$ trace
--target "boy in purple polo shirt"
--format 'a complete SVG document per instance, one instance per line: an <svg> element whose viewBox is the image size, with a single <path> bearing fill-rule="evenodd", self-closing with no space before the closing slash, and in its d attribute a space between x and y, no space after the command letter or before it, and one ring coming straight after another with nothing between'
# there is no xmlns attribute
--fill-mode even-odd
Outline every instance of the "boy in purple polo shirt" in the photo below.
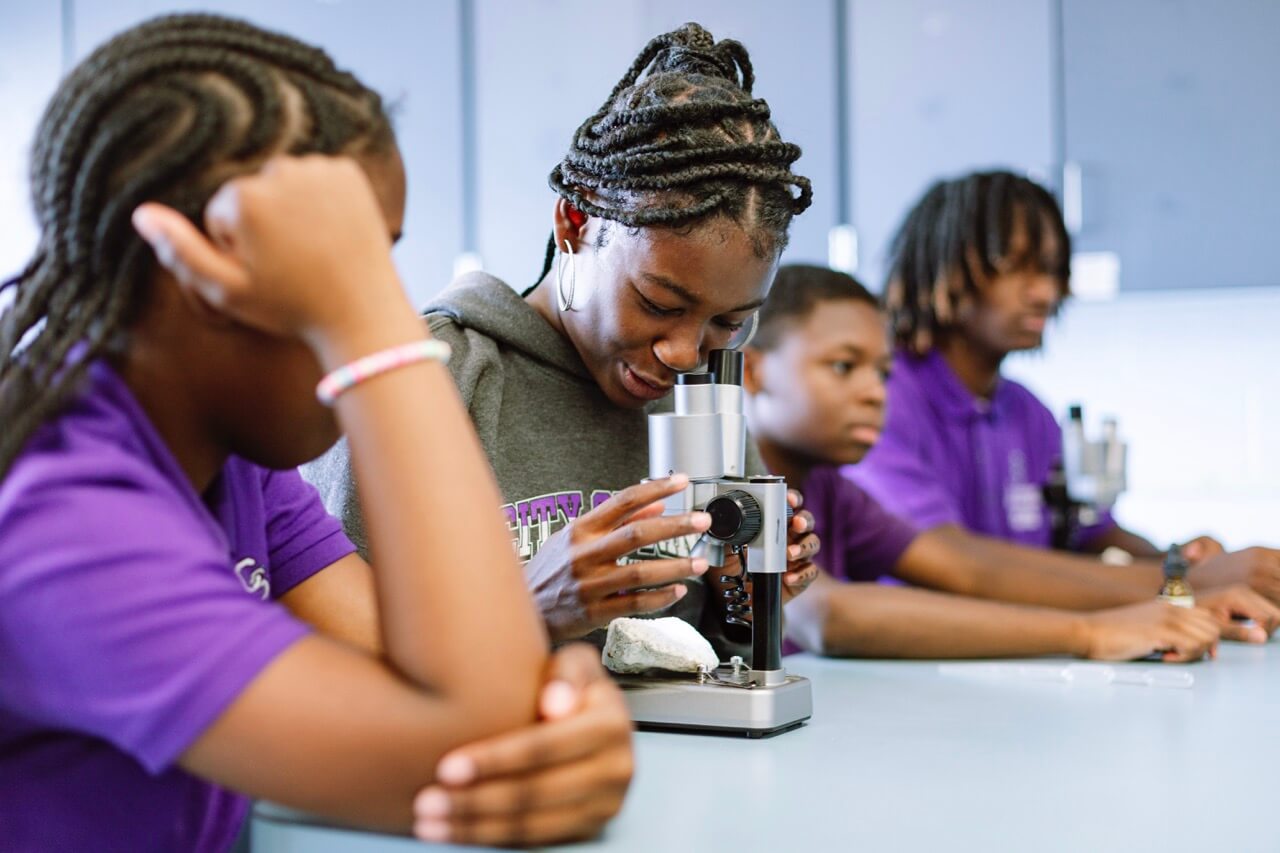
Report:
<svg viewBox="0 0 1280 853"><path fill-rule="evenodd" d="M1042 497L1053 468L1062 458L1061 430L1050 411L1028 389L1000 375L1000 367L1008 353L1040 347L1046 323L1069 293L1070 240L1056 201L1041 185L1008 172L989 172L936 183L908 214L894 241L886 299L896 346L888 388L892 401L881 440L860 465L845 470L847 475L890 509L922 529L940 529L957 539L985 537L1047 549L1052 542L1051 514ZM1259 591L1280 602L1280 552L1260 547L1230 554L1208 536L1186 544L1186 554L1202 564L1193 569L1193 586L1248 581ZM1162 551L1105 515L1098 524L1077 531L1072 550L1095 555L1114 545L1140 559L1150 576Z"/></svg>
<svg viewBox="0 0 1280 853"><path fill-rule="evenodd" d="M189 15L160 18L126 31L94 52L64 80L44 115L33 150L32 194L42 231L37 256L13 282L17 295L0 324L0 849L23 851L226 851L244 823L249 797L267 798L339 821L418 834L425 839L531 845L593 834L618 808L630 774L629 719L619 693L586 646L551 654L509 544L493 480L451 379L399 280L389 250L404 217L404 167L380 99L317 49L233 19ZM292 468L330 446L345 430L370 509L376 576ZM650 501L684 486L648 483ZM481 798L488 810L455 807Z"/></svg>
<svg viewBox="0 0 1280 853"><path fill-rule="evenodd" d="M1106 659L1125 659L1163 650L1167 660L1194 660L1221 635L1261 642L1280 622L1280 610L1246 587L1200 593L1201 610L1181 610L1154 600L1154 591L1134 585L1089 582L1089 570L1108 571L1083 557L1062 556L1079 575L1040 561L1044 551L1000 543L980 552L959 546L936 530L921 531L889 513L856 484L841 475L839 465L857 462L879 438L886 401L884 378L890 359L883 318L873 297L849 276L817 267L782 267L760 315L760 328L746 358L749 426L770 469L801 485L823 546L819 563L827 573L811 588L811 602L798 598L788 609L788 631L801 646L830 654L899 657L962 657L1067 654ZM1034 597L1038 587L1076 600L1076 613L1047 606L1049 595ZM1240 612L1256 617L1261 628L1250 631L1231 624L1230 617ZM1025 577L1027 595L1016 596L1017 586L999 582L1010 577Z"/></svg>

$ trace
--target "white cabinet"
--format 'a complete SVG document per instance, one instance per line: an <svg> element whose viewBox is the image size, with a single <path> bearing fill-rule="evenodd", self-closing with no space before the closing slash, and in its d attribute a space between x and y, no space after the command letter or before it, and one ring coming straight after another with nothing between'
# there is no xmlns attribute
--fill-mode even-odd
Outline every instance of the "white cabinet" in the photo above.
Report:
<svg viewBox="0 0 1280 853"><path fill-rule="evenodd" d="M860 241L859 278L875 291L883 287L888 243L908 210L934 180L982 168L1007 167L1046 181L1055 166L1051 58L1053 32L1050 0L849 0L848 26L851 162L847 174L853 219Z"/></svg>
<svg viewBox="0 0 1280 853"><path fill-rule="evenodd" d="M4 109L4 131L0 135L0 280L6 279L22 269L32 256L38 237L30 206L28 177L29 152L38 121L61 76L62 64L62 19L60 5L42 0L5 0L0 19L3 40L0 44L0 102ZM0 296L0 308L10 299L11 290Z"/></svg>
<svg viewBox="0 0 1280 853"><path fill-rule="evenodd" d="M1186 0L1065 0L1063 10L1066 158L1077 165L1081 178L1082 225L1077 242L1082 250L1115 252L1120 258L1122 290L1280 285L1280 266L1270 249L1280 217L1280 118L1275 96L1280 83L1280 4L1266 0L1217 0L1211 3Z"/></svg>
<svg viewBox="0 0 1280 853"><path fill-rule="evenodd" d="M78 60L112 34L152 16L167 12L200 10L241 17L259 25L280 30L325 48L340 66L352 71L393 105L393 119L408 173L408 196L404 238L395 253L400 272L417 304L448 284L454 258L462 248L462 208L460 57L459 5L455 2L417 2L413 0L379 0L375 2L348 2L312 0L273 0L269 4L247 0L206 0L199 2L161 0L74 0L74 44Z"/></svg>
<svg viewBox="0 0 1280 853"><path fill-rule="evenodd" d="M547 175L564 154L579 124L596 111L648 39L693 20L700 23L718 39L735 37L751 54L757 77L756 93L769 101L783 137L800 145L805 152L794 168L815 183L814 205L793 224L788 260L824 261L827 231L836 221L834 0L784 4L769 0L611 0L607 5L591 0L546 0L526 3L509 0L475 0L476 19L480 250L485 267L520 289L534 283L541 268L556 195L547 187Z"/></svg>

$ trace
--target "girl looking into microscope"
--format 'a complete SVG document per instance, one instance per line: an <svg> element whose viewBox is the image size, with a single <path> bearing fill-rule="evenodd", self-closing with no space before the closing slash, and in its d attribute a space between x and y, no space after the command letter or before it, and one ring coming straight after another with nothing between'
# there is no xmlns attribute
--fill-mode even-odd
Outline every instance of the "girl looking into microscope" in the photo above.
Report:
<svg viewBox="0 0 1280 853"><path fill-rule="evenodd" d="M747 50L735 40L718 41L695 23L650 40L597 111L580 125L563 160L551 172L553 229L538 282L523 294L484 272L463 276L427 310L430 332L453 347L451 369L498 479L509 529L551 637L558 642L587 635L619 616L654 613L679 616L700 629L727 660L731 644L718 596L708 594L706 560L690 556L686 540L708 528L705 512L662 518L660 500L684 487L682 477L634 485L648 475L647 411L669 395L677 375L703 366L709 352L744 336L766 296L792 219L810 205L810 182L790 169L801 150L780 138L766 102L753 96L754 74ZM307 472L359 545L365 529L347 454L341 445ZM802 590L816 575L810 562L818 546L806 512L794 517L784 596Z"/></svg>

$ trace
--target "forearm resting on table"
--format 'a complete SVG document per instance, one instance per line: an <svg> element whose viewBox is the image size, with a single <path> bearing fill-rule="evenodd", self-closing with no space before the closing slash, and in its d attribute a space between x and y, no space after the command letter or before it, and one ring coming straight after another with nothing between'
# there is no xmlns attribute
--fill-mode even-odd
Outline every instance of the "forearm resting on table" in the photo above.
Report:
<svg viewBox="0 0 1280 853"><path fill-rule="evenodd" d="M1092 610L1138 602L1156 596L1162 579L1158 562L1142 559L1127 567L1109 566L1094 558L1012 544L964 530L951 524L924 531L913 541L898 562L895 574L909 583L950 593L1007 602L1080 610Z"/></svg>
<svg viewBox="0 0 1280 853"><path fill-rule="evenodd" d="M969 658L1084 653L1087 646L1082 619L1074 614L1040 608L981 601L925 590L868 583L842 583L823 573L807 592L790 603L790 637L809 651L830 656L886 658Z"/></svg>
<svg viewBox="0 0 1280 853"><path fill-rule="evenodd" d="M1108 548L1116 547L1136 558L1159 558L1164 553L1147 539L1118 525L1114 525L1081 543L1081 553L1100 554Z"/></svg>

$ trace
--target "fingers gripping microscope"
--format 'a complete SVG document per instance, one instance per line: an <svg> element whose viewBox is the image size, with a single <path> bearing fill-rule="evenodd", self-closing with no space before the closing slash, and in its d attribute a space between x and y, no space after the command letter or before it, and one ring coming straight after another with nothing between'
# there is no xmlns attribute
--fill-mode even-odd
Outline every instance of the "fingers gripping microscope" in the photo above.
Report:
<svg viewBox="0 0 1280 853"><path fill-rule="evenodd" d="M740 557L742 573L722 579L734 585L725 593L727 622L751 631L751 659L747 663L735 657L731 663L684 679L634 679L623 686L633 717L642 727L746 733L750 738L776 734L799 725L812 715L812 691L808 679L787 674L782 664L782 577L786 569L790 511L785 480L777 476L747 476L742 353L736 349L712 350L706 372L679 375L674 391L674 412L649 415L650 478L661 478L680 471L690 476L689 487L665 501L666 515L702 510L711 515L711 525L696 547L706 555L712 572L724 565L729 554Z"/></svg>

